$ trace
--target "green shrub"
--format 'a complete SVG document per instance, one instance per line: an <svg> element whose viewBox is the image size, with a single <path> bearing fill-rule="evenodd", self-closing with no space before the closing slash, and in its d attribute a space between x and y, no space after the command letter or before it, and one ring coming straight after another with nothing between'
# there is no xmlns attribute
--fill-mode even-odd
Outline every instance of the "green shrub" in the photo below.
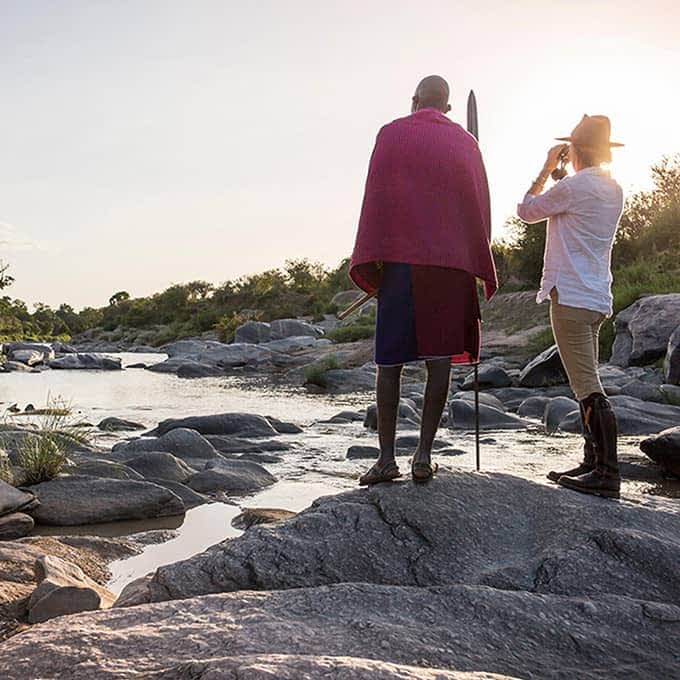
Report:
<svg viewBox="0 0 680 680"><path fill-rule="evenodd" d="M339 327L327 333L326 337L335 343L344 343L358 341L358 340L372 338L375 334L375 324L372 322L361 322Z"/></svg>
<svg viewBox="0 0 680 680"><path fill-rule="evenodd" d="M327 371L339 369L341 366L338 360L335 356L329 356L305 367L304 374L304 380L305 384L310 384L317 385L321 387L326 387L324 375Z"/></svg>
<svg viewBox="0 0 680 680"><path fill-rule="evenodd" d="M55 436L45 433L40 433L35 437L27 437L19 450L18 457L18 463L25 471L26 484L31 485L51 480L59 474L67 461L67 452L62 441L58 440Z"/></svg>
<svg viewBox="0 0 680 680"><path fill-rule="evenodd" d="M92 440L91 428L74 417L69 404L60 398L48 397L46 408L37 411L33 425L34 430L26 430L35 436L27 436L18 451L18 464L26 470L26 484L35 484L52 479L59 474L67 460L67 454L75 446L88 446Z"/></svg>

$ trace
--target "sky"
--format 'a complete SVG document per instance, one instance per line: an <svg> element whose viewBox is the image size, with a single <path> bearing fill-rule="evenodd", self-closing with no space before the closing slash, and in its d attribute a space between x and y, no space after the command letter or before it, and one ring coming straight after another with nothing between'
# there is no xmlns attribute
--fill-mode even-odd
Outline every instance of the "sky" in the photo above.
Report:
<svg viewBox="0 0 680 680"><path fill-rule="evenodd" d="M680 151L680 4L670 0L537 2L533 0L459 2L352 0L336 3L301 0L258 1L160 0L0 0L0 259L10 264L16 283L3 294L49 305L103 306L115 291L126 290L134 297L159 292L171 284L201 279L215 283L282 265L288 259L306 257L333 267L351 253L369 157L379 126L409 112L411 95L420 77L437 72L452 85L451 118L464 125L467 92L474 87L479 104L480 142L490 178L495 237L503 237L505 222L540 169L553 137L568 134L584 113L610 115L613 138L627 145L616 152L611 171L628 193L649 185L649 167L663 155Z"/></svg>

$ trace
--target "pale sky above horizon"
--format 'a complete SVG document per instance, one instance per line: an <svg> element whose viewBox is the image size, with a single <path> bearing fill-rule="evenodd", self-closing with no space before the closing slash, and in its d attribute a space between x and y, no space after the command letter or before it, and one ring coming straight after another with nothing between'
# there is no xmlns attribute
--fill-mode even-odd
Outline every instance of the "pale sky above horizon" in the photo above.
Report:
<svg viewBox="0 0 680 680"><path fill-rule="evenodd" d="M34 303L102 306L119 289L141 297L196 278L217 283L242 275L282 265L286 259L305 257L332 266L351 253L368 161L378 128L384 123L408 113L413 90L420 77L436 72L450 80L453 119L464 124L467 92L473 86L479 103L480 138L491 185L495 237L539 170L554 136L568 134L584 113L610 115L613 138L627 145L616 152L612 172L627 192L648 185L649 166L666 154L680 152L680 47L680 10L676 1L654 0L644 3L621 0L539 2L535 0L413 3L371 0L322 3L307 0L244 2L125 0L0 0L0 82L2 86L0 192L0 259L10 264L17 283L2 293Z"/></svg>

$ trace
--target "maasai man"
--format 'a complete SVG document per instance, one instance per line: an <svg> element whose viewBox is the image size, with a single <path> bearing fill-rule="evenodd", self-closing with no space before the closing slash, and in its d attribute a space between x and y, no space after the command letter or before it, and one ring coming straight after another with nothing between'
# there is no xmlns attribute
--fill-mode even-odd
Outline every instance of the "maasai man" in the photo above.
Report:
<svg viewBox="0 0 680 680"><path fill-rule="evenodd" d="M389 481L401 476L395 458L395 435L400 397L400 386L403 364L419 360L426 360L427 376L419 444L411 462L413 481L428 481L436 470L431 461L431 449L447 398L451 363L475 363L480 357L480 317L475 278L484 280L487 299L498 287L490 245L490 215L488 185L480 150L474 137L444 115L450 110L448 83L439 76L428 76L420 82L412 99L412 114L394 121L380 129L370 162L358 232L350 267L351 279L366 292L378 292L375 358L377 366L377 409L380 458L359 481L363 485Z"/></svg>

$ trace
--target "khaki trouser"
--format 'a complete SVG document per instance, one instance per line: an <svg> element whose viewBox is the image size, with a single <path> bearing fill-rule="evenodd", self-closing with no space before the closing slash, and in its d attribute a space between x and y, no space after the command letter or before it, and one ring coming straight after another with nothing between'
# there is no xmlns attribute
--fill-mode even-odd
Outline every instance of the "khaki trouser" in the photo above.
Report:
<svg viewBox="0 0 680 680"><path fill-rule="evenodd" d="M559 304L556 288L550 292L551 302L550 317L555 340L572 389L580 402L594 392L605 393L600 381L598 371L598 352L599 330L606 316L599 312Z"/></svg>

